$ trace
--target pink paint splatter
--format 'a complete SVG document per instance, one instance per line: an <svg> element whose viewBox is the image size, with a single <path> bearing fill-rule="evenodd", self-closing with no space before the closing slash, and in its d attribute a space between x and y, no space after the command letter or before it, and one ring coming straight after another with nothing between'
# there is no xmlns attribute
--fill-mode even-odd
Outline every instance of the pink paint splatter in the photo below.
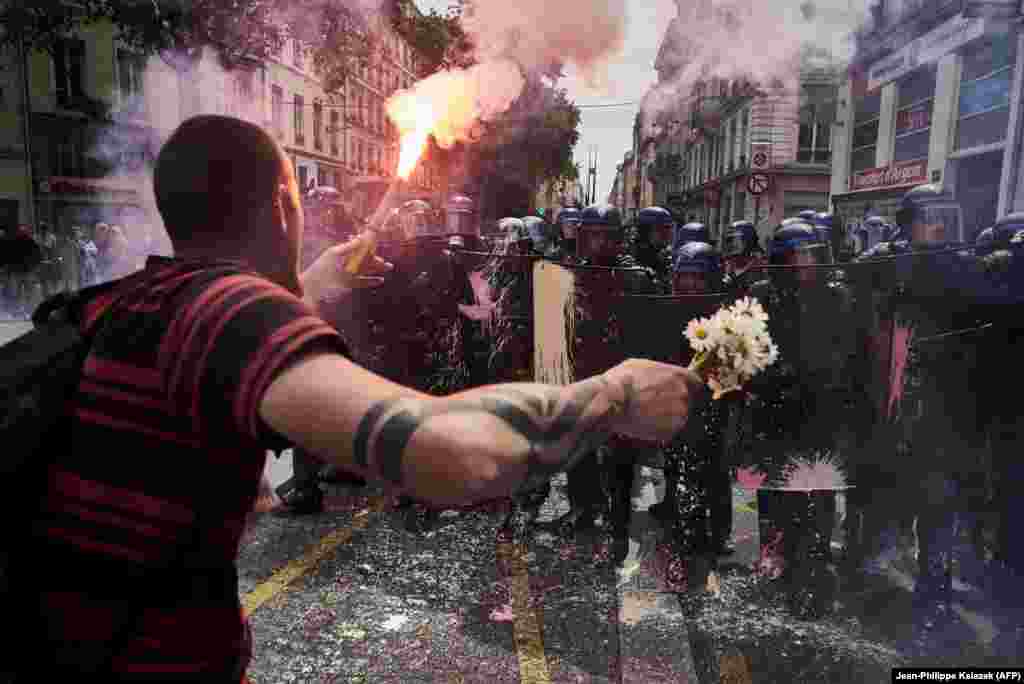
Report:
<svg viewBox="0 0 1024 684"><path fill-rule="evenodd" d="M500 607L489 612L489 617L492 621L499 622L512 622L515 618L515 614L510 602Z"/></svg>
<svg viewBox="0 0 1024 684"><path fill-rule="evenodd" d="M763 576L773 579L777 579L783 572L785 565L781 549L783 538L783 534L781 530L776 530L774 538L767 542L761 545L760 556L755 566L756 570Z"/></svg>
<svg viewBox="0 0 1024 684"><path fill-rule="evenodd" d="M738 469L737 474L737 482L740 487L749 490L755 490L762 487L767 476L763 473L754 468L743 467Z"/></svg>
<svg viewBox="0 0 1024 684"><path fill-rule="evenodd" d="M892 418L895 409L903 395L904 381L904 372L907 361L908 350L913 331L908 327L896 325L894 334L893 347L892 372L889 385L890 386L889 399L887 407L887 417Z"/></svg>

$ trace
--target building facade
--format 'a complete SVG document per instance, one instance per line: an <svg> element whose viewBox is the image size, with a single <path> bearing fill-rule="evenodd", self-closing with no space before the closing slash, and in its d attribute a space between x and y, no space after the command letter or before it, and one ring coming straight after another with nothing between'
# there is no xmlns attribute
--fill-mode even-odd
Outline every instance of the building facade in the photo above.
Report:
<svg viewBox="0 0 1024 684"><path fill-rule="evenodd" d="M764 240L779 222L803 209L828 210L834 113L840 72L830 55L806 49L797 71L774 83L754 83L744 79L701 78L678 90L674 101L657 113L649 128L657 133L653 157L646 160L646 176L652 180L653 199L684 220L705 222L716 240L733 220L751 220ZM662 40L655 66L660 84L678 84L682 74L693 69L694 51L670 24ZM715 12L708 2L679 11ZM709 73L714 65L703 65Z"/></svg>
<svg viewBox="0 0 1024 684"><path fill-rule="evenodd" d="M1018 28L1019 3L934 1L913 3L880 2L875 9L872 24L862 31L855 63L839 95L831 193L834 209L850 232L869 215L893 216L906 189L922 183L938 183L951 192L961 205L963 220L957 240L972 242L979 233L1007 213L1024 209L1020 170L1020 102L1024 36Z"/></svg>

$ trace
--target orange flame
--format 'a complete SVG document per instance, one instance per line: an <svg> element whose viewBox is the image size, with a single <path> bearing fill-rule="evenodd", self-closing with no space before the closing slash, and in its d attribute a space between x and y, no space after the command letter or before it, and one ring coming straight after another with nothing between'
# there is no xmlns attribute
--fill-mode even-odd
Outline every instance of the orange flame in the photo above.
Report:
<svg viewBox="0 0 1024 684"><path fill-rule="evenodd" d="M410 93L404 93L389 102L389 114L401 132L400 152L397 175L404 180L408 179L424 151L429 136L433 131L435 124L434 112L429 104L418 100Z"/></svg>

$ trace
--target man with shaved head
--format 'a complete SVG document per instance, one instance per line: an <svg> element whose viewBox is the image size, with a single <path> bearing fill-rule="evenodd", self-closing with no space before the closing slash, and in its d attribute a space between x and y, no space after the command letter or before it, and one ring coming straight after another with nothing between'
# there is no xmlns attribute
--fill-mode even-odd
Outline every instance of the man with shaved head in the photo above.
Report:
<svg viewBox="0 0 1024 684"><path fill-rule="evenodd" d="M433 397L390 382L350 362L340 334L316 314L315 303L346 294L353 285L341 268L356 244L331 247L301 277L297 267L304 223L292 167L275 141L259 127L229 117L203 116L185 121L162 147L153 176L156 199L176 256L150 257L142 270L101 289L82 306L78 320L91 345L77 393L70 398L66 445L48 468L46 492L29 512L31 531L11 565L11 580L24 604L17 614L38 619L15 630L26 643L7 652L28 654L14 680L39 682L97 674L96 681L243 682L253 645L239 601L235 560L246 518L256 498L266 451L295 445L328 462L438 506L463 505L537 488L615 433L667 441L684 425L699 380L682 368L644 361L628 361L598 376L564 387L524 383L477 388L446 397ZM384 267L378 258L367 267L379 273Z"/></svg>

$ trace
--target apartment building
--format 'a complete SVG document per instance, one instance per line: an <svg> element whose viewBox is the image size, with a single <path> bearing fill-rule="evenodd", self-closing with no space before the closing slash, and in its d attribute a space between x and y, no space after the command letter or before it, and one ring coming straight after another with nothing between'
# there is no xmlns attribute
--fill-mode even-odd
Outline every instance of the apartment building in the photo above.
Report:
<svg viewBox="0 0 1024 684"><path fill-rule="evenodd" d="M831 185L832 202L851 235L867 215L893 216L906 189L925 182L940 183L955 196L963 210L959 240L974 241L976 235L1007 213L1024 210L1024 178L1019 172L1021 161L1020 99L1024 35L1019 29L1020 3L937 0L931 1L885 0L874 2L871 23L860 32L856 59L840 90Z"/></svg>

